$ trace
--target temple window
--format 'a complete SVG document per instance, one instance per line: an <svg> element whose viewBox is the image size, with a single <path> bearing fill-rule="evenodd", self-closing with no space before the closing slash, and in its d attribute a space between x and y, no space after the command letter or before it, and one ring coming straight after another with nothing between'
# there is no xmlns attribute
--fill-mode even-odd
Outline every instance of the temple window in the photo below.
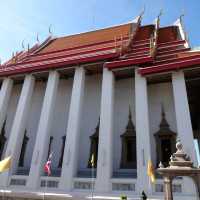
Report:
<svg viewBox="0 0 200 200"><path fill-rule="evenodd" d="M62 142L61 155L59 161L58 167L61 168L62 167L64 152L65 146L66 136L63 136L62 138Z"/></svg>
<svg viewBox="0 0 200 200"><path fill-rule="evenodd" d="M91 143L90 147L90 151L88 163L88 168L92 168L91 162L92 156L93 154L94 156L94 168L98 167L97 166L98 151L99 135L99 130L100 120L99 120L96 128L94 134L90 136L90 141Z"/></svg>
<svg viewBox="0 0 200 200"><path fill-rule="evenodd" d="M169 125L166 119L164 110L162 107L162 117L159 131L154 134L156 140L156 144L157 162L157 167L161 161L165 167L166 166L167 167L169 165L170 157L175 150L176 137L176 133L171 130Z"/></svg>
<svg viewBox="0 0 200 200"><path fill-rule="evenodd" d="M6 119L4 122L0 136L0 159L1 161L2 157L5 145L7 138L5 136L6 132L5 129L6 123Z"/></svg>
<svg viewBox="0 0 200 200"><path fill-rule="evenodd" d="M53 136L50 136L49 145L48 150L47 159L47 161L51 152L53 139Z"/></svg>
<svg viewBox="0 0 200 200"><path fill-rule="evenodd" d="M136 157L136 133L135 128L132 121L131 112L129 111L128 123L126 127L126 131L121 135L121 140L122 146L121 159L120 168L123 169L135 169L136 167L136 162L137 164Z"/></svg>
<svg viewBox="0 0 200 200"><path fill-rule="evenodd" d="M27 132L25 129L25 132L22 145L20 156L19 163L19 167L24 167L24 159L26 151L27 145L29 139L27 135L26 136Z"/></svg>

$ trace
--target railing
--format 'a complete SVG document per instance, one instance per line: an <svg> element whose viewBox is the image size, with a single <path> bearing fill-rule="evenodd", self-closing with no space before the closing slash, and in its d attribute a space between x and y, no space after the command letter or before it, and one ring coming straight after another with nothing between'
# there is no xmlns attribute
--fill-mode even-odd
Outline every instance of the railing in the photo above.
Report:
<svg viewBox="0 0 200 200"><path fill-rule="evenodd" d="M60 179L59 177L41 177L40 180L40 187L42 188L46 187L47 188L58 188L59 183Z"/></svg>
<svg viewBox="0 0 200 200"><path fill-rule="evenodd" d="M112 191L119 192L124 192L122 191L131 192L136 192L136 179L123 179L113 178L112 180L111 178Z"/></svg>
<svg viewBox="0 0 200 200"><path fill-rule="evenodd" d="M174 180L172 186L172 191L175 193L182 193L182 181L181 179L179 180ZM164 187L163 180L158 180L157 178L156 184L154 186L154 192L159 193L163 193L164 191Z"/></svg>
<svg viewBox="0 0 200 200"><path fill-rule="evenodd" d="M26 181L27 183L28 176L18 175L14 175L12 176L11 176L9 184L11 186L26 186Z"/></svg>
<svg viewBox="0 0 200 200"><path fill-rule="evenodd" d="M74 178L74 181L73 186L75 190L91 190L92 188L92 183L93 185L92 181L96 182L95 181L95 179L87 178Z"/></svg>

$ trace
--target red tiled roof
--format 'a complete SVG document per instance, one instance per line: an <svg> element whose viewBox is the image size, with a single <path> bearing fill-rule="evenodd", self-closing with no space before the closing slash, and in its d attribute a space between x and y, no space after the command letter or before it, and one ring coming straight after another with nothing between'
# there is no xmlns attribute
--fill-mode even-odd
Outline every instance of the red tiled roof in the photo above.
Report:
<svg viewBox="0 0 200 200"><path fill-rule="evenodd" d="M39 71L53 68L57 68L92 62L104 60L106 63L105 67L110 69L121 68L129 66L136 65L140 67L140 74L145 75L170 70L174 67L189 66L198 62L200 63L200 54L196 53L191 53L189 48L186 48L186 41L181 39L177 26L172 26L160 28L154 25L141 26L139 19L137 23L130 23L123 25L95 31L55 39L49 38L40 45L37 44L27 52L20 52L8 62L0 67L0 76Z"/></svg>

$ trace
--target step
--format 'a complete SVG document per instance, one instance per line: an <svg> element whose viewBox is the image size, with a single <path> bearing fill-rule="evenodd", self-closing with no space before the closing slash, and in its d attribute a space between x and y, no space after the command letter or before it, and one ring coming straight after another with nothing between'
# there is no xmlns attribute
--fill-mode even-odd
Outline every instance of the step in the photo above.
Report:
<svg viewBox="0 0 200 200"><path fill-rule="evenodd" d="M135 56L142 55L149 54L149 51L145 51L141 52L131 53L133 52L129 53L126 54L127 58L129 56Z"/></svg>
<svg viewBox="0 0 200 200"><path fill-rule="evenodd" d="M193 58L189 57L191 56L187 56L185 57L178 57L173 59L169 59L167 62L169 63L173 63L186 61L194 59L197 59L195 58L199 56L193 56ZM152 66L155 67L161 66L167 64L166 62L161 62L157 63L159 62L155 62L155 65ZM165 59L164 61L166 61Z"/></svg>
<svg viewBox="0 0 200 200"><path fill-rule="evenodd" d="M131 56L128 56L124 58L131 59L135 59L149 56L149 54L142 54L144 55Z"/></svg>
<svg viewBox="0 0 200 200"><path fill-rule="evenodd" d="M139 53L146 52L150 51L150 49L151 48L148 47L144 48L133 49L128 53L138 53L141 52Z"/></svg>
<svg viewBox="0 0 200 200"><path fill-rule="evenodd" d="M164 45L178 44L184 44L185 42L185 40L178 40L174 41L162 43L160 43L159 42L158 47L166 46Z"/></svg>
<svg viewBox="0 0 200 200"><path fill-rule="evenodd" d="M133 41L132 48L142 48L149 47L150 46L150 42L139 44L135 44Z"/></svg>
<svg viewBox="0 0 200 200"><path fill-rule="evenodd" d="M156 58L157 61L161 61L167 59L175 57L177 57L177 53L172 53L174 54L170 54L160 55L162 56L157 55Z"/></svg>
<svg viewBox="0 0 200 200"><path fill-rule="evenodd" d="M181 43L180 45L176 45L164 46L156 49L161 53L162 52L164 52L177 49L181 49L185 48Z"/></svg>
<svg viewBox="0 0 200 200"><path fill-rule="evenodd" d="M176 61L174 60L178 58L173 58L175 57L167 59L166 59L158 61L156 61L153 63L157 65L164 64L170 62Z"/></svg>
<svg viewBox="0 0 200 200"><path fill-rule="evenodd" d="M182 49L178 49L166 51L159 52L158 50L157 55L161 56L161 55L174 53L178 53L190 50L190 48L180 48Z"/></svg>
<svg viewBox="0 0 200 200"><path fill-rule="evenodd" d="M135 39L134 44L138 44L148 42L149 44L150 40L151 39L146 39L144 40L136 40Z"/></svg>

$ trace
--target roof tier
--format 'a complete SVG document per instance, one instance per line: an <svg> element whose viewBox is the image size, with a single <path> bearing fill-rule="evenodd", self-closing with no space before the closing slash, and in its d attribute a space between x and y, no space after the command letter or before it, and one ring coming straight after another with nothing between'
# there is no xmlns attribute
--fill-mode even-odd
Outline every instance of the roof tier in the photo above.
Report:
<svg viewBox="0 0 200 200"><path fill-rule="evenodd" d="M111 70L135 65L139 67L139 70L142 75L149 75L155 73L160 73L179 68L184 68L193 66L200 63L200 52L191 52L186 39L181 34L180 27L177 25L159 28L159 23L143 26L141 24L141 16L136 21L122 25L85 33L65 37L55 38L49 37L41 44L37 44L27 51L23 51L17 54L11 59L0 67L0 76L6 76L15 74L39 71L50 69L53 69L94 62L102 61L106 62L104 66Z"/></svg>

